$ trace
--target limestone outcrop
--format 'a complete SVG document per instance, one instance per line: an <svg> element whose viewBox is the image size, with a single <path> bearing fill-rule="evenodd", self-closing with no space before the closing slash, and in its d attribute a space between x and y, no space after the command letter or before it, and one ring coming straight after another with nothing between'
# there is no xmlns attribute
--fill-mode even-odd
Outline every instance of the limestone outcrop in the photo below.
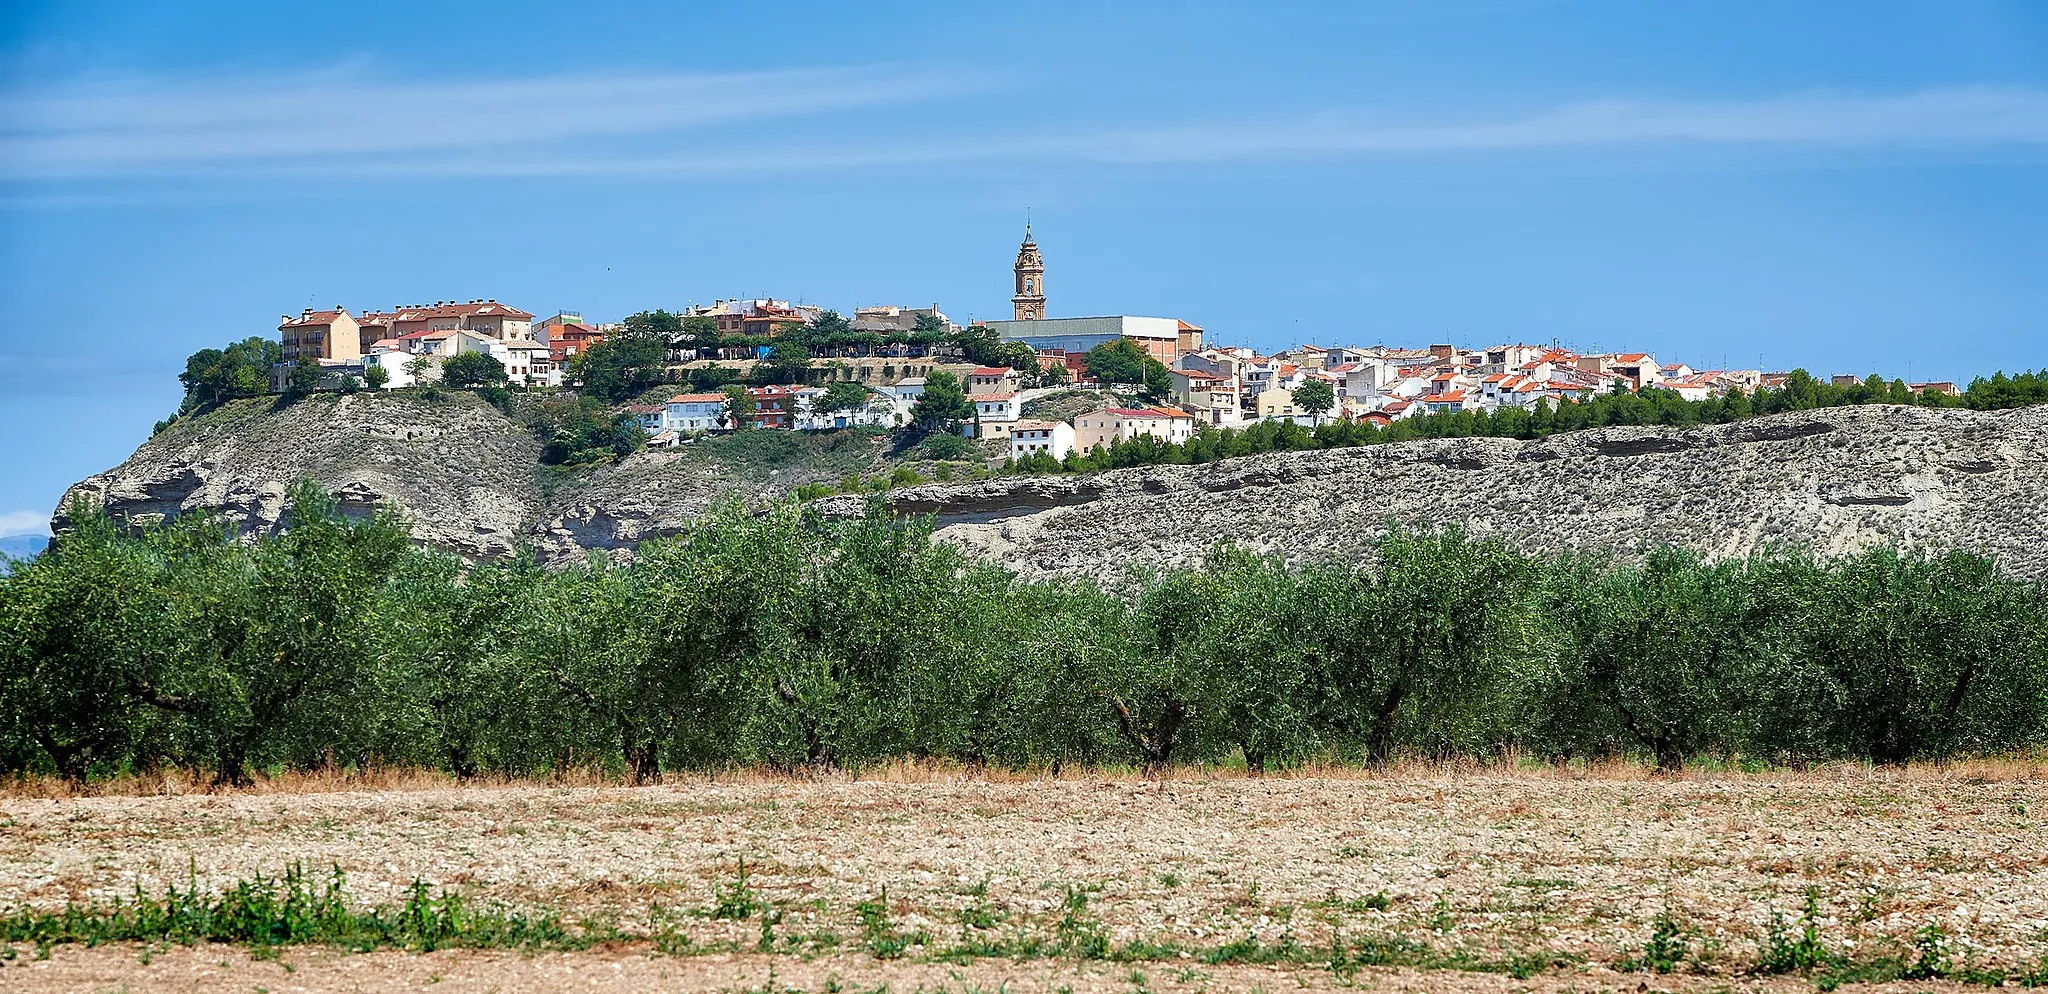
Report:
<svg viewBox="0 0 2048 994"><path fill-rule="evenodd" d="M1231 541L1296 559L1364 557L1389 525L1462 524L1477 534L1498 535L1531 552L1606 551L1627 555L1667 541L1727 556L1776 543L1839 553L1879 542L1991 553L2018 575L2048 576L2048 407L1994 413L1861 406L1795 413L1691 430L1615 427L1527 441L1485 438L1423 441L1328 451L1269 454L1207 465L1138 467L1095 475L1005 478L968 485L915 487L891 496L897 510L934 515L941 538L1029 575L1113 576L1132 564L1189 565L1218 541ZM828 498L819 508L833 516L863 513L858 498Z"/></svg>
<svg viewBox="0 0 2048 994"><path fill-rule="evenodd" d="M246 532L276 529L291 485L301 478L316 480L338 496L345 513L369 513L379 505L395 507L410 523L418 541L473 559L508 556L529 531L543 498L536 472L540 443L494 408L467 394L451 394L436 402L408 396L364 392L350 395L320 394L283 407L265 399L233 402L213 411L179 420L147 441L123 464L72 486L55 512L52 529L61 532L73 498L82 498L128 520L159 520L191 513L212 513Z"/></svg>
<svg viewBox="0 0 2048 994"><path fill-rule="evenodd" d="M1697 429L1609 428L1528 441L1474 438L1255 456L1210 465L1141 467L1087 476L1018 477L900 489L890 499L899 511L934 515L941 538L1029 575L1113 576L1132 564L1188 564L1218 541L1232 541L1298 559L1363 557L1391 522L1416 525L1456 522L1535 552L1611 549L1625 556L1664 541L1731 555L1778 542L1837 553L1877 542L1989 552L2021 576L2048 577L2048 406L2000 413L1862 406L1795 413ZM650 537L675 533L728 493L754 501L881 462L874 440L782 439L749 450L756 462L734 466L694 451L645 452L597 473L572 477L538 464L539 442L514 421L468 394L441 399L365 394L314 397L280 409L266 401L244 401L171 425L120 466L79 483L70 491L133 519L207 511L253 531L275 528L292 481L309 477L331 488L352 511L392 504L410 521L421 542L474 559L505 557L525 542L558 561L592 549L630 549ZM865 497L829 497L813 505L828 516L864 514Z"/></svg>

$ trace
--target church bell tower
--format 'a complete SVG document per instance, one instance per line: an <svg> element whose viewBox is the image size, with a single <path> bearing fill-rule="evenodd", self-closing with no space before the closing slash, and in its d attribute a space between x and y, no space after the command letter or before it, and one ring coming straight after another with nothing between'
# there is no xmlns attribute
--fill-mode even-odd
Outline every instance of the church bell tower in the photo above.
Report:
<svg viewBox="0 0 2048 994"><path fill-rule="evenodd" d="M1037 320L1045 317L1044 264L1032 235L1029 222L1014 266L1015 282L1015 294L1013 298L1014 320Z"/></svg>

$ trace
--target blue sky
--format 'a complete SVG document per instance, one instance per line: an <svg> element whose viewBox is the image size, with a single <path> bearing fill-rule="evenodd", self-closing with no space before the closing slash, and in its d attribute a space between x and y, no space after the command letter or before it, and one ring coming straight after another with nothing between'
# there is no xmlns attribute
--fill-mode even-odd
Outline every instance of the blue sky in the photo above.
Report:
<svg viewBox="0 0 2048 994"><path fill-rule="evenodd" d="M482 297L602 319L727 296L776 295L836 306L939 303L955 318L1008 316L1009 267L1027 208L1047 258L1050 312L1179 315L1231 344L1530 341L1640 350L1693 363L1949 378L2048 364L2048 8L2035 0L1361 0L1349 3L662 4L172 3L15 0L0 8L0 331L0 535L37 529L68 483L119 462L178 401L175 374L190 351L273 329L284 311Z"/></svg>

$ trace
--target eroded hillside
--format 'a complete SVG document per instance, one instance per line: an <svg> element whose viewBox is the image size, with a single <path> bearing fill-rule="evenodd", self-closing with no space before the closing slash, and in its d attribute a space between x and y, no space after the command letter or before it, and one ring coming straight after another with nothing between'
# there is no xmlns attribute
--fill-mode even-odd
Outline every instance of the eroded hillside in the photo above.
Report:
<svg viewBox="0 0 2048 994"><path fill-rule="evenodd" d="M1139 467L1090 476L1012 477L966 485L915 487L894 494L897 509L935 515L941 537L1031 575L1115 576L1131 564L1189 564L1218 541L1234 541L1299 559L1363 557L1390 521L1412 524L1461 523L1478 533L1501 535L1530 551L1616 550L1626 554L1664 541L1729 555L1776 542L1838 552L1878 542L1986 551L2023 576L2048 574L2048 406L2001 412L1858 406L1794 413L1699 429L1609 428L1528 441L1470 438L1255 456L1208 465ZM861 513L858 499L830 498L822 509L841 516Z"/></svg>
<svg viewBox="0 0 2048 994"><path fill-rule="evenodd" d="M1534 551L1617 549L1624 553L1671 541L1726 555L1777 542L1836 552L1880 541L1991 552L2023 576L2048 575L2048 406L2004 412L1864 407L1801 412L1700 429L1609 428L1530 441L1472 438L1257 456L1208 465L1141 467L1088 476L1017 477L897 490L898 509L937 515L941 537L1032 575L1114 575L1133 563L1189 563L1218 541L1232 540L1298 558L1363 556L1389 521L1419 524L1458 522ZM212 511L245 528L275 528L291 481L308 477L333 489L350 509L396 505L423 542L476 559L508 555L524 541L557 559L595 548L622 549L677 530L729 492L754 500L884 466L881 439L849 433L815 436L750 432L677 451L640 453L596 473L569 475L539 465L539 442L520 425L470 395L438 400L365 393L317 396L284 408L249 400L173 424L120 466L83 481L71 491L131 518ZM861 514L864 497L833 497L818 504L829 515Z"/></svg>
<svg viewBox="0 0 2048 994"><path fill-rule="evenodd" d="M214 513L239 528L265 532L277 526L293 482L310 478L337 494L346 511L364 513L383 504L397 508L421 542L476 560L509 556L524 542L551 559L574 557L587 548L629 549L648 538L675 533L729 493L751 500L779 496L805 483L831 481L880 468L887 439L859 431L814 435L756 432L714 439L684 449L638 452L616 465L593 471L568 471L540 464L541 443L526 427L469 393L451 391L432 401L413 393L317 394L285 407L267 399L235 401L205 413L180 419L145 443L123 464L73 485L55 514L54 528L64 528L64 509L77 496L130 520L159 520L191 513Z"/></svg>

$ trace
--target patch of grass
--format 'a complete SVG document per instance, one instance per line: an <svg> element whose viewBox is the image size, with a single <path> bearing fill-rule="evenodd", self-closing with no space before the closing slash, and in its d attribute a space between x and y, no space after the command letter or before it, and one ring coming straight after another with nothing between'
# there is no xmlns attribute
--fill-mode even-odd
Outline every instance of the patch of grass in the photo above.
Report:
<svg viewBox="0 0 2048 994"><path fill-rule="evenodd" d="M1000 922L1000 917L990 905L988 899L988 878L984 877L981 881L969 889L967 894L972 900L960 913L959 920L964 929L987 930L996 927Z"/></svg>
<svg viewBox="0 0 2048 994"><path fill-rule="evenodd" d="M715 890L710 915L712 919L735 920L744 920L766 910L766 906L750 886L748 869L744 856L738 859L738 874L736 880Z"/></svg>
<svg viewBox="0 0 2048 994"><path fill-rule="evenodd" d="M259 951L289 945L334 945L361 951L391 947L427 951L449 947L578 949L616 936L616 930L602 925L571 931L553 914L533 916L499 907L474 908L457 891L435 889L416 878L402 904L365 910L353 908L347 903L345 876L336 866L323 884L312 881L299 864L292 864L281 877L254 876L214 896L202 893L194 879L184 890L170 884L159 897L137 888L131 898L101 903L69 903L61 911L46 913L25 909L0 919L0 942L33 944L43 953L56 944L97 945L110 942L236 943Z"/></svg>
<svg viewBox="0 0 2048 994"><path fill-rule="evenodd" d="M1088 887L1069 884L1066 888L1061 908L1062 914L1056 926L1054 945L1062 954L1082 959L1105 959L1111 948L1106 930L1100 922L1088 913Z"/></svg>
<svg viewBox="0 0 2048 994"><path fill-rule="evenodd" d="M910 947L927 945L930 937L921 929L909 932L897 931L888 906L888 891L885 885L876 897L856 904L855 909L864 948L877 959L894 959L902 957Z"/></svg>
<svg viewBox="0 0 2048 994"><path fill-rule="evenodd" d="M1348 914L1385 911L1391 908L1393 901L1383 890L1372 894L1349 898L1339 898L1334 893L1324 898L1318 905L1323 908Z"/></svg>
<svg viewBox="0 0 2048 994"><path fill-rule="evenodd" d="M1767 974L1806 973L1836 964L1839 958L1826 945L1819 931L1819 889L1810 885L1805 889L1801 913L1796 934L1787 931L1787 924L1782 914L1774 910L1766 925L1755 972Z"/></svg>
<svg viewBox="0 0 2048 994"><path fill-rule="evenodd" d="M1623 958L1616 963L1616 968L1622 970L1645 971L1666 974L1676 971L1691 954L1691 942L1686 932L1667 909L1654 920L1651 934L1645 943L1640 955Z"/></svg>

